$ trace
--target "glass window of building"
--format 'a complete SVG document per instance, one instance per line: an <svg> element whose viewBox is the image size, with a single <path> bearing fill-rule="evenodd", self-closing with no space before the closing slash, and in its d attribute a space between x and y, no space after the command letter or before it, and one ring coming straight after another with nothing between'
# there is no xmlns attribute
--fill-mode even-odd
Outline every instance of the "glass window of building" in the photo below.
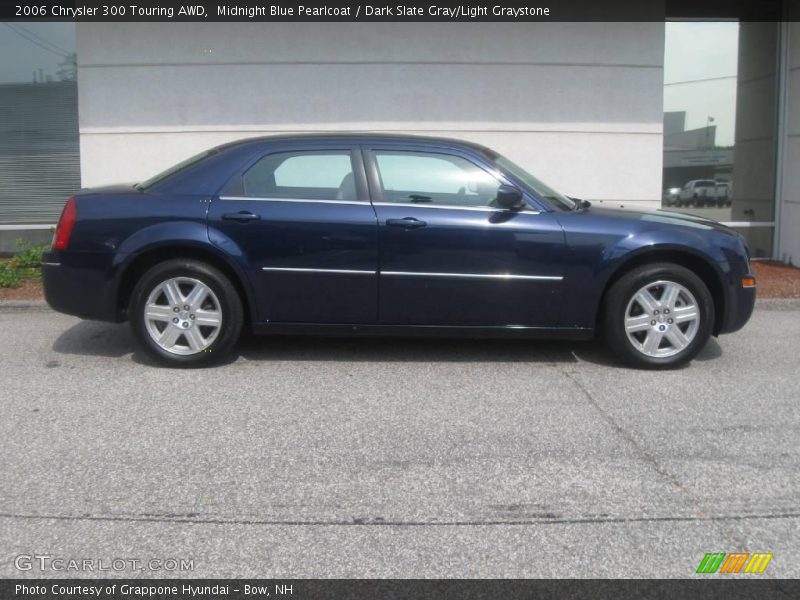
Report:
<svg viewBox="0 0 800 600"><path fill-rule="evenodd" d="M20 232L38 228L43 229L42 236L48 236L47 227L55 223L68 196L80 188L79 140L77 90L77 67L74 23L56 22L2 22L0 26L0 224L9 229L19 226Z"/></svg>
<svg viewBox="0 0 800 600"><path fill-rule="evenodd" d="M775 194L778 27L776 23L724 21L670 21L665 24L664 95L664 142L662 207L705 216L733 226L744 234L754 257L770 257L773 253Z"/></svg>

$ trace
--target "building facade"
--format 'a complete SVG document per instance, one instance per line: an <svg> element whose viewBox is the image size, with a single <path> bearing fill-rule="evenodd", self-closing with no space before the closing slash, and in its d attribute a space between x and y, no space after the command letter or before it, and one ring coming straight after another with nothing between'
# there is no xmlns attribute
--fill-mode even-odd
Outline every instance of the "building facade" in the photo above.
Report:
<svg viewBox="0 0 800 600"><path fill-rule="evenodd" d="M141 180L208 147L244 137L308 131L382 131L462 138L491 146L568 195L627 208L657 208L663 202L665 182L664 87L665 27L663 23L204 23L78 23L75 27L80 185L89 186ZM800 171L796 167L800 158L800 23L742 24L740 34L735 153L728 151L734 196L730 211L709 216L734 224L758 247L758 255L800 264ZM7 250L10 238L22 231L43 236L59 215L48 203L44 210L27 211L0 195L0 250ZM746 48L764 48L764 35L773 47L774 61Z"/></svg>

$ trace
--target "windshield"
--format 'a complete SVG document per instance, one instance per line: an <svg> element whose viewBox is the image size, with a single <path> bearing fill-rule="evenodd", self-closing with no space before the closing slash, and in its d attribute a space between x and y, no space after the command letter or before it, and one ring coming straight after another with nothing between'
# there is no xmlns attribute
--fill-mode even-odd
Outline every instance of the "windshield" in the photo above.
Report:
<svg viewBox="0 0 800 600"><path fill-rule="evenodd" d="M210 149L189 158L161 172L147 180L136 185L135 188L141 190L146 190L156 184L166 179L176 173L191 166L217 152L217 149Z"/></svg>
<svg viewBox="0 0 800 600"><path fill-rule="evenodd" d="M507 171L522 182L526 186L537 196L551 204L554 207L563 210L573 210L578 206L573 200L550 187L536 178L528 172L508 159L498 154L495 158L496 164Z"/></svg>

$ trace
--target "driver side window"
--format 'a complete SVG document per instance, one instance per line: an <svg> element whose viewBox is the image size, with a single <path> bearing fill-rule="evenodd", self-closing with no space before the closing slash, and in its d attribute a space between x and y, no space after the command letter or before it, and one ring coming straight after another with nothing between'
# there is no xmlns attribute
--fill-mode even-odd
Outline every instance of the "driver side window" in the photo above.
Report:
<svg viewBox="0 0 800 600"><path fill-rule="evenodd" d="M423 205L441 205L459 207L493 207L501 182L482 168L461 157L447 154L406 151L390 151L376 150L374 155L380 176L384 202L411 203Z"/></svg>

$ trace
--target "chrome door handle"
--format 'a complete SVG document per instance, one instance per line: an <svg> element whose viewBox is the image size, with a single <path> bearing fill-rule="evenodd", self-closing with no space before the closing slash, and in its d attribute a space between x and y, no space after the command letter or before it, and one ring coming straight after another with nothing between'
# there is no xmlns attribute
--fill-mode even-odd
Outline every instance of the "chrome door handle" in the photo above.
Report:
<svg viewBox="0 0 800 600"><path fill-rule="evenodd" d="M395 218L386 220L386 226L398 227L406 229L414 229L424 227L428 224L424 221L420 220L413 217L408 217L404 218Z"/></svg>
<svg viewBox="0 0 800 600"><path fill-rule="evenodd" d="M237 213L227 213L223 214L221 218L224 220L231 220L239 222L244 223L251 221L260 220L260 216L254 213L247 211L241 211Z"/></svg>

